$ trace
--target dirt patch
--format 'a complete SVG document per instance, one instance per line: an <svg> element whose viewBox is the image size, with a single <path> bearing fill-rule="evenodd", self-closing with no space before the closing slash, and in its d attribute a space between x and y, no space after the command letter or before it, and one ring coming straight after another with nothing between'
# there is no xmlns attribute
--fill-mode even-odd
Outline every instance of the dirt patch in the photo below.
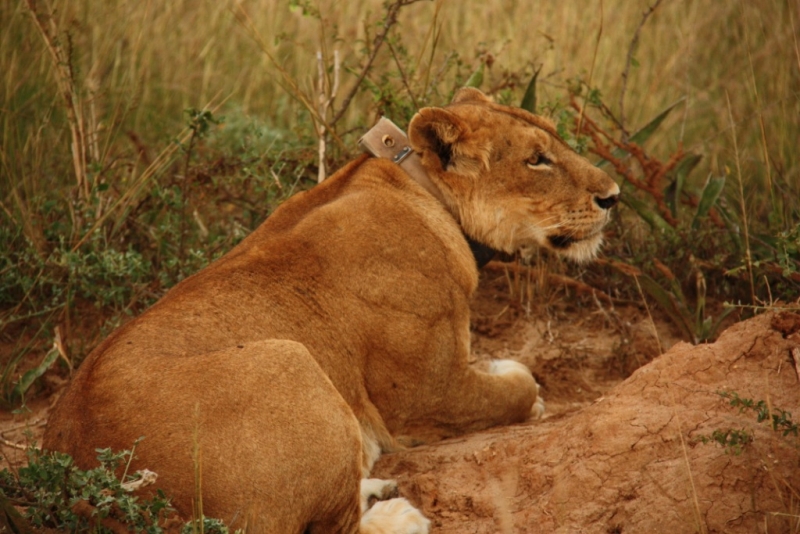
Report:
<svg viewBox="0 0 800 534"><path fill-rule="evenodd" d="M773 431L766 423L759 424L753 412L740 413L716 392L735 391L743 398L763 399L771 406L797 413L800 406L800 379L793 354L800 357L800 316L786 313L762 315L729 328L715 344L694 347L682 342L576 413L473 435L382 457L373 476L397 478L408 497L419 505L440 533L553 532L764 532L794 532L800 508L800 457L797 437ZM719 446L700 442L699 438L724 429L744 429L752 438L739 456Z"/></svg>

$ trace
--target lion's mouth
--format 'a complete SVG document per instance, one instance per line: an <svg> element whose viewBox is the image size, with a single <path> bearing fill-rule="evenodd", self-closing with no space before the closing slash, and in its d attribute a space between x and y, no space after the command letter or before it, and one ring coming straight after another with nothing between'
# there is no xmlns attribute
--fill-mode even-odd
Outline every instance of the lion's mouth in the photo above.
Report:
<svg viewBox="0 0 800 534"><path fill-rule="evenodd" d="M547 237L547 244L550 248L558 253L581 263L591 260L595 257L603 241L602 231L598 230L581 236L565 234L560 234L552 235Z"/></svg>
<svg viewBox="0 0 800 534"><path fill-rule="evenodd" d="M574 237L566 235L551 235L553 236L548 236L548 240L551 246L555 249L563 250L569 247L577 241Z"/></svg>

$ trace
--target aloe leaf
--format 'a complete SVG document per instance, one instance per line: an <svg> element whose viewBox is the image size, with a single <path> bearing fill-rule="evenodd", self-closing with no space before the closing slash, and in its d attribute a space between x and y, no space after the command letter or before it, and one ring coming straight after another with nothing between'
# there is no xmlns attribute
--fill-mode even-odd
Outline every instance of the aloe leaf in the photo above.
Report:
<svg viewBox="0 0 800 534"><path fill-rule="evenodd" d="M536 102L537 104L536 86L537 80L540 70L536 70L533 74L524 94L520 107L525 110L531 113L536 113Z"/></svg>
<svg viewBox="0 0 800 534"><path fill-rule="evenodd" d="M714 177L710 175L703 189L697 210L692 223L692 229L696 230L699 226L701 219L707 215L718 199L724 187L726 181L724 176Z"/></svg>
<svg viewBox="0 0 800 534"><path fill-rule="evenodd" d="M669 106L660 113L643 127L629 137L629 142L634 143L640 146L647 141L658 128L674 108L683 102L683 97ZM627 152L621 148L616 148L612 151L612 155L617 158L621 157ZM600 167L608 163L608 160L602 160L595 165Z"/></svg>
<svg viewBox="0 0 800 534"><path fill-rule="evenodd" d="M683 97L669 106L643 127L632 135L629 139L630 142L640 145L647 141L662 123L675 107L676 107L684 101Z"/></svg>
<svg viewBox="0 0 800 534"><path fill-rule="evenodd" d="M472 73L464 85L467 87L480 88L483 82L485 65L482 61L478 68Z"/></svg>
<svg viewBox="0 0 800 534"><path fill-rule="evenodd" d="M638 277L641 286L644 291L653 298L662 309L678 327L682 329L689 339L695 344L697 343L697 337L691 325L690 314L684 305L678 302L675 297L662 287L654 280L645 274Z"/></svg>

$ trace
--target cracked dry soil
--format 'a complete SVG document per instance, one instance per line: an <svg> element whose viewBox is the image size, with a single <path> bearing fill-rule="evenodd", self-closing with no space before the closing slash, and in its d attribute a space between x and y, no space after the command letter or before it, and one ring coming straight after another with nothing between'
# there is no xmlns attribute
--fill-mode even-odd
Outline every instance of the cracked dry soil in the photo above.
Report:
<svg viewBox="0 0 800 534"><path fill-rule="evenodd" d="M589 300L564 299L554 287L529 313L510 289L505 276L484 277L472 307L474 359L511 358L530 366L541 385L548 412L543 420L481 432L381 457L372 476L398 479L402 492L432 520L434 533L713 533L800 532L800 439L773 431L751 413L741 413L716 393L721 390L737 392L741 397L761 400L800 416L800 376L795 358L800 361L800 314L771 312L732 326L714 344L695 346L679 342L667 323L656 318L658 342L646 313L637 306L611 308ZM25 443L25 432L39 442L54 393L29 402L32 411L23 417L0 412L0 434L6 442ZM740 455L728 454L720 445L699 443L699 437L730 428L750 432L754 439ZM25 453L0 443L3 465L21 465Z"/></svg>

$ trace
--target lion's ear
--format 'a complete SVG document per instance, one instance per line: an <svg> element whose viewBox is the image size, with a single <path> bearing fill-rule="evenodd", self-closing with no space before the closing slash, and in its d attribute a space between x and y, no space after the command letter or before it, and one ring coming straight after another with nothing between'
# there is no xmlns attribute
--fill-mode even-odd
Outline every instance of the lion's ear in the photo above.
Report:
<svg viewBox="0 0 800 534"><path fill-rule="evenodd" d="M455 94L452 103L477 102L492 103L492 99L476 88L470 87L465 87L458 90Z"/></svg>
<svg viewBox="0 0 800 534"><path fill-rule="evenodd" d="M455 152L455 145L468 133L468 127L463 121L453 114L442 108L423 108L413 117L409 125L409 138L412 148L417 152L424 153L429 152L438 156L442 169L446 169L452 159Z"/></svg>

